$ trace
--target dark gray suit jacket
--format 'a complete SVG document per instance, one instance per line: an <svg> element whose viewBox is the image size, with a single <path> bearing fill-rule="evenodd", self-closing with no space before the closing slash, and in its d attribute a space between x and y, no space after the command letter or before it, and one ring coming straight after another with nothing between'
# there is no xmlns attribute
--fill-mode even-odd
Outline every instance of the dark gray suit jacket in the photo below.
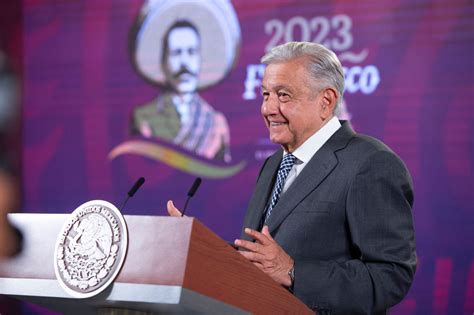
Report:
<svg viewBox="0 0 474 315"><path fill-rule="evenodd" d="M355 134L348 122L341 121L342 126L323 146L308 163L290 187L281 197L267 223L272 236L295 261L294 294L310 307L320 314L384 314L389 307L401 301L410 287L416 268L415 244L411 210L413 202L413 191L410 175L402 161L384 144L371 137ZM259 230L262 216L272 190L283 151L279 150L266 160L259 175L244 222L244 226ZM248 236L242 233L242 238L249 240Z"/></svg>

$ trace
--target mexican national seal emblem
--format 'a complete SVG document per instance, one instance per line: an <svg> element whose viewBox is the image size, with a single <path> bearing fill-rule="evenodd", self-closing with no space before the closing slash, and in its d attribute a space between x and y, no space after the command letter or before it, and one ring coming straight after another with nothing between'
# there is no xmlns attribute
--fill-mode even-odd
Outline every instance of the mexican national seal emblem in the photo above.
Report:
<svg viewBox="0 0 474 315"><path fill-rule="evenodd" d="M128 243L127 229L123 216L115 206L108 202L101 200L94 200L83 204L76 209L66 221L58 237L55 248L54 263L56 277L65 291L74 297L81 298L91 297L105 290L114 280L118 274L125 259Z"/></svg>

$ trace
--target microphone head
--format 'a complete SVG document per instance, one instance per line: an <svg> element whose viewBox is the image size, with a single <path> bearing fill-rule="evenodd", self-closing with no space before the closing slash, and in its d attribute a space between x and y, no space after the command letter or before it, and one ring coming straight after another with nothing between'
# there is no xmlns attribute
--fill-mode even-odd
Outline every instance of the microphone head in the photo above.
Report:
<svg viewBox="0 0 474 315"><path fill-rule="evenodd" d="M145 181L144 177L140 177L135 183L133 187L132 187L128 193L129 197L133 197L134 195L137 191L143 184Z"/></svg>
<svg viewBox="0 0 474 315"><path fill-rule="evenodd" d="M202 181L203 180L199 177L197 177L194 182L188 193L188 197L193 197L200 185Z"/></svg>

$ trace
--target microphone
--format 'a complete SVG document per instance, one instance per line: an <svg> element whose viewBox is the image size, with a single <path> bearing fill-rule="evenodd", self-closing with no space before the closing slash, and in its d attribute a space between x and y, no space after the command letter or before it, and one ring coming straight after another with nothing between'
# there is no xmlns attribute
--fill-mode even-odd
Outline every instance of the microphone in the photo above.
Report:
<svg viewBox="0 0 474 315"><path fill-rule="evenodd" d="M121 213L130 197L133 197L140 187L144 184L145 180L145 178L144 177L140 177L135 183L132 187L127 194L127 196L120 209L120 211Z"/></svg>
<svg viewBox="0 0 474 315"><path fill-rule="evenodd" d="M202 179L198 177L199 178L196 178L194 182L187 195L189 196L187 197L193 197L200 185L202 181Z"/></svg>
<svg viewBox="0 0 474 315"><path fill-rule="evenodd" d="M198 177L194 180L193 184L187 194L188 197L185 203L183 211L181 216L184 216L188 203L192 197L193 197L200 185L202 181L203 180L199 177Z"/></svg>
<svg viewBox="0 0 474 315"><path fill-rule="evenodd" d="M143 184L145 181L144 177L140 177L135 183L133 187L132 187L128 193L128 196L132 198L137 191Z"/></svg>

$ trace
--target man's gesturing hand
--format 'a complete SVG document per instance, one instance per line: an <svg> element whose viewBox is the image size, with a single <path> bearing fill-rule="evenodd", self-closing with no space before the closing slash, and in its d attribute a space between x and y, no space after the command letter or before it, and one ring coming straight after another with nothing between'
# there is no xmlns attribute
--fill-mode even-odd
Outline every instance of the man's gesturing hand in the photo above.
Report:
<svg viewBox="0 0 474 315"><path fill-rule="evenodd" d="M169 215L173 217L180 217L182 216L182 212L176 208L171 200L170 199L167 203L167 210Z"/></svg>
<svg viewBox="0 0 474 315"><path fill-rule="evenodd" d="M248 228L244 229L246 234L255 239L255 242L251 242L239 239L235 240L235 245L247 250L238 252L280 284L289 287L291 286L291 279L288 273L293 266L294 263L292 259L276 242L272 237L267 226L264 226L261 233L257 231Z"/></svg>

